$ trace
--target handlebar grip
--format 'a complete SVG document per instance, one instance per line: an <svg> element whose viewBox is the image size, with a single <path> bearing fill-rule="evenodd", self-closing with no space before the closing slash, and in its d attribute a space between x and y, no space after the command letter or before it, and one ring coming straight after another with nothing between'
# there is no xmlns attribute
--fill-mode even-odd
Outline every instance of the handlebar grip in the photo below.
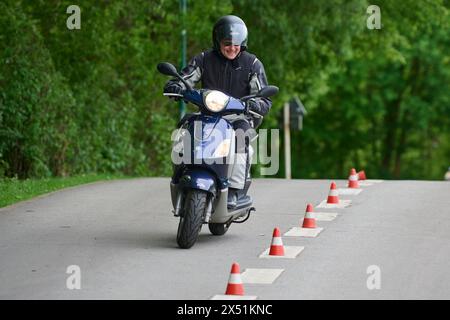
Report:
<svg viewBox="0 0 450 320"><path fill-rule="evenodd" d="M182 94L172 93L163 93L164 96L175 97L183 97L183 96Z"/></svg>
<svg viewBox="0 0 450 320"><path fill-rule="evenodd" d="M263 116L257 113L250 110L248 110L249 113L257 117L258 118L263 118Z"/></svg>

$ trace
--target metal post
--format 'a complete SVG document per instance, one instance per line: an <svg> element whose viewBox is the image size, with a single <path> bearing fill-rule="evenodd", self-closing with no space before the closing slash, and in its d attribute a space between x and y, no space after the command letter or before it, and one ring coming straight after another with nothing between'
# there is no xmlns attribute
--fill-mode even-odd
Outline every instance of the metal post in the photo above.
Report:
<svg viewBox="0 0 450 320"><path fill-rule="evenodd" d="M285 150L285 173L286 179L291 179L291 153L290 132L290 107L289 103L285 103L284 108L284 132L285 144L284 142Z"/></svg>
<svg viewBox="0 0 450 320"><path fill-rule="evenodd" d="M181 21L182 25L181 36L181 50L180 69L182 69L187 66L186 65L187 38L186 23L187 1L188 0L180 0ZM185 114L185 104L183 100L180 100L179 106L180 114L180 120Z"/></svg>

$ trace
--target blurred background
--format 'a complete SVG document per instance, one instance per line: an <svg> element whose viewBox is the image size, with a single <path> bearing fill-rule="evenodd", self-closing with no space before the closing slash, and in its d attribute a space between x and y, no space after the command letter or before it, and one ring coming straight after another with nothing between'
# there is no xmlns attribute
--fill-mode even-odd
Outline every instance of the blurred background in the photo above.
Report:
<svg viewBox="0 0 450 320"><path fill-rule="evenodd" d="M211 47L211 31L216 19L227 14L239 15L249 28L249 51L257 55L264 64L269 82L280 87L280 94L273 98L273 107L260 128L282 128L281 116L283 105L293 97L298 96L308 112L303 121L303 131L291 131L292 178L347 178L349 168L364 169L369 178L402 179L442 179L450 164L450 2L445 0L428 0L376 1L381 10L381 29L367 29L369 1L352 0L260 0L186 0L186 14L182 14L181 1L150 0L116 1L2 0L0 4L0 178L37 178L60 177L91 173L102 174L107 173L131 176L167 176L171 174L170 139L180 115L179 106L163 97L162 88L168 78L156 72L157 63L165 60L181 66L181 29L187 29L187 59ZM69 15L66 10L72 3L81 7L81 30L68 30L66 23ZM283 158L278 177L284 177Z"/></svg>

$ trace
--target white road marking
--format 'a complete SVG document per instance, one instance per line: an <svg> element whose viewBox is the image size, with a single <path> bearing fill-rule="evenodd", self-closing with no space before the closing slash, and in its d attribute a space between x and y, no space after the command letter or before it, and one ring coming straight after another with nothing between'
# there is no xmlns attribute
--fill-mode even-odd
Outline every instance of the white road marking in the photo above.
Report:
<svg viewBox="0 0 450 320"><path fill-rule="evenodd" d="M338 215L338 213L328 212L313 212L313 217L318 221L333 221Z"/></svg>
<svg viewBox="0 0 450 320"><path fill-rule="evenodd" d="M256 284L272 284L281 274L284 270L285 269L246 269L241 275L243 283Z"/></svg>
<svg viewBox="0 0 450 320"><path fill-rule="evenodd" d="M371 185L381 183L385 181L381 179L368 179L366 180L360 180L359 183L361 185Z"/></svg>
<svg viewBox="0 0 450 320"><path fill-rule="evenodd" d="M352 200L339 200L339 203L337 204L327 204L327 200L325 199L315 208L345 208L351 205Z"/></svg>
<svg viewBox="0 0 450 320"><path fill-rule="evenodd" d="M339 215L338 213L330 212L312 212L312 217L316 219L318 221L333 221ZM298 216L301 214L295 213L280 213L282 214L289 215L293 215ZM303 222L303 216L300 220L299 225L301 226Z"/></svg>
<svg viewBox="0 0 450 320"><path fill-rule="evenodd" d="M362 189L352 188L340 188L338 189L339 195L357 195L363 191Z"/></svg>
<svg viewBox="0 0 450 320"><path fill-rule="evenodd" d="M266 249L264 252L259 255L259 258L267 258L272 259L270 258L280 259L284 258L293 259L297 257L304 249L304 247L302 246L284 246L285 255L283 256L273 256L269 255L270 248Z"/></svg>
<svg viewBox="0 0 450 320"><path fill-rule="evenodd" d="M374 185L374 183L363 181L359 181L359 186L362 187L370 186Z"/></svg>
<svg viewBox="0 0 450 320"><path fill-rule="evenodd" d="M375 184L381 183L385 180L381 180L372 179L368 180L365 180L359 181L359 185L362 186L371 186Z"/></svg>
<svg viewBox="0 0 450 320"><path fill-rule="evenodd" d="M316 227L318 228L307 228L293 227L287 232L282 236L301 237L317 237L319 234L323 229L323 228Z"/></svg>

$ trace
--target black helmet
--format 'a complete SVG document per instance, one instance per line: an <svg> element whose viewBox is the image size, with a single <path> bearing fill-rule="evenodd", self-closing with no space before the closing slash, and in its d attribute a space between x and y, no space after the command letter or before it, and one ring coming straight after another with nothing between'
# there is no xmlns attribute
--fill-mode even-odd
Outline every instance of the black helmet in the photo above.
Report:
<svg viewBox="0 0 450 320"><path fill-rule="evenodd" d="M236 16L232 15L228 15L220 18L214 25L212 39L213 37L213 46L216 50L220 52L220 42L225 39L231 40L234 45L241 45L241 50L245 50L247 46L247 42L248 34L247 28L243 20Z"/></svg>

